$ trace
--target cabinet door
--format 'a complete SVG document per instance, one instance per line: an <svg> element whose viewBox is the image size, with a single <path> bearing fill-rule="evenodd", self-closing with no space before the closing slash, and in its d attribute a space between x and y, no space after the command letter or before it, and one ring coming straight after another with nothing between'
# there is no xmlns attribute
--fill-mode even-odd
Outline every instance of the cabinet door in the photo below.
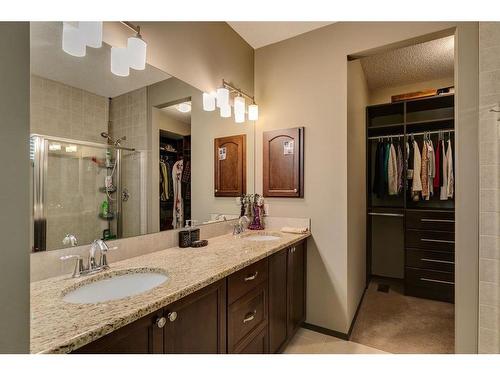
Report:
<svg viewBox="0 0 500 375"><path fill-rule="evenodd" d="M288 253L289 249L286 249L272 255L269 259L269 352L274 353L278 352L287 339L287 271Z"/></svg>
<svg viewBox="0 0 500 375"><path fill-rule="evenodd" d="M246 193L246 135L236 135L222 138L216 138L214 141L214 156L215 160L214 171L214 195L217 197L236 197Z"/></svg>
<svg viewBox="0 0 500 375"><path fill-rule="evenodd" d="M288 281L288 335L290 338L305 320L306 312L306 256L305 241L304 241L290 247L288 254L288 273L287 277Z"/></svg>
<svg viewBox="0 0 500 375"><path fill-rule="evenodd" d="M162 310L158 311L140 319L117 330L97 340L82 347L73 352L79 354L163 354L163 328L159 327L158 321L162 316Z"/></svg>
<svg viewBox="0 0 500 375"><path fill-rule="evenodd" d="M266 197L304 197L303 178L303 174L304 162L303 158L304 152L303 146L304 128L294 128L264 132L263 137L263 195Z"/></svg>
<svg viewBox="0 0 500 375"><path fill-rule="evenodd" d="M265 354L269 353L268 348L267 328L264 328L243 348L236 354Z"/></svg>
<svg viewBox="0 0 500 375"><path fill-rule="evenodd" d="M165 316L167 320L165 327L164 344L166 353L185 354L197 354L201 353L205 354L226 353L226 280L225 279L211 285L180 300L165 308Z"/></svg>

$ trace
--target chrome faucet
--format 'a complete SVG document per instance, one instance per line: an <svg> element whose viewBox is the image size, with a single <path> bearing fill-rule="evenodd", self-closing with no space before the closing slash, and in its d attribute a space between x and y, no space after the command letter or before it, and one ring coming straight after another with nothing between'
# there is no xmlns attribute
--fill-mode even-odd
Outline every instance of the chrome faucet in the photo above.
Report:
<svg viewBox="0 0 500 375"><path fill-rule="evenodd" d="M244 232L246 228L245 225L246 223L247 225L250 221L250 220L246 215L239 217L238 223L234 224L233 229L233 235L238 235Z"/></svg>
<svg viewBox="0 0 500 375"><path fill-rule="evenodd" d="M65 234L65 236L62 242L63 242L64 245L69 245L72 247L74 247L78 245L78 240L76 236L73 234L71 234L67 233L69 234Z"/></svg>
<svg viewBox="0 0 500 375"><path fill-rule="evenodd" d="M79 255L68 255L60 257L60 260L76 259L74 271L72 277L76 278L84 275L88 275L96 273L105 270L110 269L107 260L107 253L110 249L104 240L99 239L93 241L91 245L89 250L89 254L87 263L87 267L84 266L83 258ZM99 259L97 262L96 255L97 250L99 253ZM111 248L116 250L116 247Z"/></svg>

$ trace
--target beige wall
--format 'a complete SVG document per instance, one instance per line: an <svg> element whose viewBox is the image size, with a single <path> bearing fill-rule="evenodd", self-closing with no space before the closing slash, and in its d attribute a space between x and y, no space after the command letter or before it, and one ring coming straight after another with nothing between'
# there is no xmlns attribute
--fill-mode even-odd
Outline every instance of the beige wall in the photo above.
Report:
<svg viewBox="0 0 500 375"><path fill-rule="evenodd" d="M299 126L305 126L305 199L267 199L272 215L298 217L312 217L312 235L308 252L308 323L347 333L353 316L350 307L357 296L348 293L348 173L347 122L347 56L372 49L452 28L458 25L453 23L383 23L347 23L341 22L256 50L255 73L256 98L261 106L261 115L256 127L256 192L262 192L262 132L266 130ZM462 254L461 244L457 242L457 253ZM468 304L464 309L474 309L474 305ZM468 74L474 80L474 70ZM462 70L460 79L466 74Z"/></svg>
<svg viewBox="0 0 500 375"><path fill-rule="evenodd" d="M226 22L140 22L142 37L148 42L147 57L148 63L174 76L203 91L211 91L220 86L223 79L252 94L254 90L254 51ZM105 22L104 27L104 41L111 45L124 47L131 32L128 28L117 22Z"/></svg>
<svg viewBox="0 0 500 375"><path fill-rule="evenodd" d="M348 222L347 245L347 274L348 316L354 316L364 291L366 283L366 175L366 107L369 103L369 92L364 73L359 60L348 62L347 73L347 167L348 174L347 179L347 218Z"/></svg>
<svg viewBox="0 0 500 375"><path fill-rule="evenodd" d="M179 135L186 136L191 134L191 125L181 121L175 119L171 117L166 113L160 109L152 108L152 120L156 125L154 126L159 128L157 129L169 131Z"/></svg>
<svg viewBox="0 0 500 375"><path fill-rule="evenodd" d="M500 169L499 148L500 135L499 134L500 118L499 114L490 112L491 107L500 111L500 22L480 22L480 29L480 124L479 130L480 150L480 253L479 273L480 277L479 292L480 303L479 308L479 353L500 353L500 226L500 183L499 173Z"/></svg>
<svg viewBox="0 0 500 375"><path fill-rule="evenodd" d="M370 90L370 96L369 103L370 105L387 103L391 103L391 96L401 94L415 92L420 90L429 89L434 89L448 87L454 85L454 77L445 77L445 78L427 81L420 82L404 85L378 89Z"/></svg>
<svg viewBox="0 0 500 375"><path fill-rule="evenodd" d="M29 215L30 211L29 200L29 149L28 145L29 131L30 56L29 41L29 23L0 22L0 117L2 124L0 128L0 138L2 142L0 149L0 156L3 161L0 165L0 175L3 176L0 186L0 206L2 210L0 217L0 227L2 270L0 274L0 353L29 353L29 251Z"/></svg>

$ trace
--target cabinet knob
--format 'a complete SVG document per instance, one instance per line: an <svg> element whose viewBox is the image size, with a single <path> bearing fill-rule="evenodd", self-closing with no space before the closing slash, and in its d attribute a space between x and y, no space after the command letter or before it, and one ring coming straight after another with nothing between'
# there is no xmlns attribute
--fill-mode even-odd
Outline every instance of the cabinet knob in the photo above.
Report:
<svg viewBox="0 0 500 375"><path fill-rule="evenodd" d="M215 189L215 193L219 192L218 191L218 189Z"/></svg>
<svg viewBox="0 0 500 375"><path fill-rule="evenodd" d="M156 320L156 324L158 328L163 328L165 326L166 322L167 321L165 317L161 317Z"/></svg>
<svg viewBox="0 0 500 375"><path fill-rule="evenodd" d="M294 191L296 194L298 190L296 189L294 189Z"/></svg>
<svg viewBox="0 0 500 375"><path fill-rule="evenodd" d="M177 318L177 314L174 310L174 312L171 312L167 314L168 319L172 322L176 320Z"/></svg>

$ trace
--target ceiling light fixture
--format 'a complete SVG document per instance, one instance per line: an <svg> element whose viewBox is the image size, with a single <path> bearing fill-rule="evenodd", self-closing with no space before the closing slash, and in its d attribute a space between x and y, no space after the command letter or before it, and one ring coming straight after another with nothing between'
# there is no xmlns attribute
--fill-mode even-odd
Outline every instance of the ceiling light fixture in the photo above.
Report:
<svg viewBox="0 0 500 375"><path fill-rule="evenodd" d="M129 61L129 56L127 48L111 47L111 72L118 76L124 77L129 76L130 70L129 71L130 66Z"/></svg>
<svg viewBox="0 0 500 375"><path fill-rule="evenodd" d="M86 54L86 47L99 48L102 46L102 21L90 21L88 22L63 22L62 49L67 53L73 56L80 57L84 57Z"/></svg>
<svg viewBox="0 0 500 375"><path fill-rule="evenodd" d="M113 74L120 76L129 76L129 68L137 70L144 70L146 66L147 43L142 38L140 31L140 26L136 26L126 21L119 21L124 25L136 33L136 35L127 39L127 48L120 48L112 47L111 60L111 70Z"/></svg>
<svg viewBox="0 0 500 375"><path fill-rule="evenodd" d="M217 89L216 93L203 93L203 109L206 111L213 111L216 107L220 108L220 116L226 118L231 116L231 94L235 94L234 101L234 107L235 123L241 123L245 122L245 117L246 109L245 98L251 99L251 103L248 107L248 120L257 121L259 114L259 109L255 101L254 97L231 85L223 79L221 87Z"/></svg>
<svg viewBox="0 0 500 375"><path fill-rule="evenodd" d="M184 103L179 103L176 107L178 111L182 113L186 113L191 112L191 102L182 102Z"/></svg>

